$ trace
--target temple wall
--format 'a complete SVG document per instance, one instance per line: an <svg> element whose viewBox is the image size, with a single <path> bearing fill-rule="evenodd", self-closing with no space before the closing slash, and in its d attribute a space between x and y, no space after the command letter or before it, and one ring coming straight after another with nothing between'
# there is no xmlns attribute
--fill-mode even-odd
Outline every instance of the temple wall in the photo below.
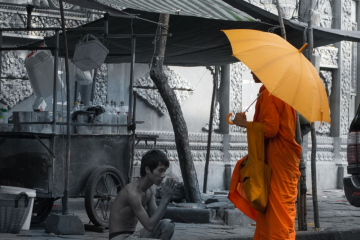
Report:
<svg viewBox="0 0 360 240"><path fill-rule="evenodd" d="M356 106L355 101L357 94L357 45L350 42L343 42L337 45L318 48L314 50L315 55L319 55L319 71L329 98L339 93L339 98L335 100L335 105L331 104L331 109L335 117L332 126L328 124L316 125L317 133L317 173L319 189L330 189L340 187L338 179L339 172L346 173L346 137L350 121L354 115ZM198 177L200 188L202 189L205 160L211 97L213 84L213 68L199 67L188 68L171 66L164 68L170 79L170 85L175 89L183 90L174 90L180 102L189 132L190 145ZM141 64L135 64L135 88L138 92L137 109L137 120L143 120L144 124L137 125L137 133L159 135L156 148L166 150L170 159L178 160L171 121L167 111L156 89L151 89L152 83L148 75L149 71L149 65ZM216 108L214 120L209 172L208 189L226 189L225 170L226 163L234 167L235 162L247 153L246 138L246 131L237 127L231 126L229 135L219 133L220 117L221 100L223 97L218 89L216 93ZM0 101L8 105L11 111L30 111L34 96L23 66L23 60L28 52L2 52L3 61L1 79L2 89L8 89L0 93ZM128 92L130 75L129 64L104 64L97 79L95 96L97 103L104 103L106 99L114 99L119 104L122 99L128 104ZM253 97L257 90L249 91L250 73L246 66L241 63L237 63L230 66L230 86L227 92L230 96L230 111L234 113L243 111ZM355 4L350 0L342 0L343 7L335 9L333 1L329 0L322 0L317 10L319 17L319 25L325 27L333 27L334 21L342 21L341 29L354 30L358 27L353 17ZM0 9L0 27L8 27L21 26L27 10L14 7L2 7ZM41 39L46 33L36 32L33 36L24 33L14 32L4 34L4 45L24 44L30 39ZM37 17L33 19L33 24L40 26L59 26L59 14L54 10L39 12ZM135 158L137 167L143 154L149 149L154 148L153 143L140 142L136 148ZM68 26L79 26L90 20L86 16L79 13L69 15ZM308 143L307 159L307 187L311 189L310 160L311 139ZM269 10L276 13L276 9L271 1L260 1L250 1ZM295 9L290 4L295 1L281 1L284 13L293 14ZM71 63L71 85L73 88L75 71ZM47 3L55 8L54 1L42 0L43 5ZM59 70L64 68L61 62ZM74 97L72 92L71 101ZM74 7L69 5L69 9ZM341 16L340 20L336 16Z"/></svg>

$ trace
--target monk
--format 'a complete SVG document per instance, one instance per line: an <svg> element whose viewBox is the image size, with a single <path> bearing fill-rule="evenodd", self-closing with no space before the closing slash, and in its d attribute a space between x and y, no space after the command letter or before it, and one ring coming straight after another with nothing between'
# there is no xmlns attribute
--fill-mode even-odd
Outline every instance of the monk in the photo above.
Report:
<svg viewBox="0 0 360 240"><path fill-rule="evenodd" d="M260 96L257 101L253 122L261 122L264 126L265 148L265 162L271 167L272 173L270 181L270 186L268 204L265 212L261 213L253 209L248 202L239 182L239 178L232 178L231 184L236 186L236 191L228 195L229 199L233 201L237 208L256 221L256 228L253 240L295 240L295 221L296 211L295 202L297 194L297 184L300 176L299 167L301 148L295 141L296 117L295 110L290 106L278 98L270 94L266 87L262 86L259 91ZM247 121L245 113L237 113L233 121L237 126L246 127ZM260 83L260 79L252 72L255 82ZM238 163L234 170L239 167Z"/></svg>

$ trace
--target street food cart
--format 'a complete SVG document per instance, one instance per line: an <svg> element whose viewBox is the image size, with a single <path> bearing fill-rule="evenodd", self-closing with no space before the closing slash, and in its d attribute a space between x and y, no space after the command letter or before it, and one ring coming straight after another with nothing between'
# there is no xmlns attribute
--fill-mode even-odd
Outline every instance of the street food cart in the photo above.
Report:
<svg viewBox="0 0 360 240"><path fill-rule="evenodd" d="M58 127L95 126L114 126L107 124L74 123L69 121L61 122L56 118L57 114L52 114L52 122L40 122L18 121L8 125L6 131L0 131L0 185L6 185L36 189L36 197L33 210L32 223L38 223L43 222L50 213L55 200L63 197L63 208L67 203L67 197L84 197L86 210L91 222L96 225L107 227L109 222L109 216L111 204L116 195L127 182L131 181L133 169L133 159L135 144L135 130L137 122L135 120L136 98L136 92L133 93L133 71L135 60L135 35L128 34L124 36L117 35L116 37L131 39L131 68L129 94L129 114L128 123L115 126L129 129L126 133L109 135L101 134L74 134L69 131L57 131ZM23 29L17 28L0 29L0 51L21 50L52 50L54 58L54 84L53 99L56 99L56 83L58 71L59 39L60 28L32 28L29 20L28 27ZM52 47L44 46L40 47L32 45L13 48L3 48L2 44L2 31L55 31L56 45ZM20 127L28 125L34 126L48 123L52 128L51 133L45 133L32 131L28 128ZM73 28L72 31L87 32L94 30L103 31L108 35L107 18L103 18L105 23L103 28ZM57 112L56 101L53 101L53 113ZM28 19L31 19L31 8L28 8ZM155 37L155 34L150 35L144 37ZM68 100L71 89L67 93ZM71 108L67 107L67 112Z"/></svg>
<svg viewBox="0 0 360 240"><path fill-rule="evenodd" d="M35 189L37 194L33 211L32 223L39 223L44 221L49 214L53 205L54 200L63 197L64 189L64 165L66 158L65 139L63 134L49 134L25 132L0 132L0 150L1 154L0 161L0 184ZM84 197L86 210L91 221L97 225L107 226L111 201L126 183L130 164L131 135L77 135L71 135L71 156L69 197ZM55 152L49 151L51 147ZM55 147L51 146L55 141ZM45 148L42 144L49 147Z"/></svg>

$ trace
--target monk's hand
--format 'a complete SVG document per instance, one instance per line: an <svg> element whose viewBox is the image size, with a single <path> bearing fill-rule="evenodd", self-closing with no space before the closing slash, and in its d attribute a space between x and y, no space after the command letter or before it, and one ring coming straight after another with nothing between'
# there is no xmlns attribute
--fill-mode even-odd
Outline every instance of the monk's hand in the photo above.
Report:
<svg viewBox="0 0 360 240"><path fill-rule="evenodd" d="M168 178L165 183L162 189L162 193L161 196L165 201L169 202L173 196L174 191L176 182L174 181L176 180L172 179Z"/></svg>
<svg viewBox="0 0 360 240"><path fill-rule="evenodd" d="M246 127L247 125L247 119L245 113L245 112L241 113L236 113L234 120L233 118L233 123L237 125L238 126L242 127Z"/></svg>

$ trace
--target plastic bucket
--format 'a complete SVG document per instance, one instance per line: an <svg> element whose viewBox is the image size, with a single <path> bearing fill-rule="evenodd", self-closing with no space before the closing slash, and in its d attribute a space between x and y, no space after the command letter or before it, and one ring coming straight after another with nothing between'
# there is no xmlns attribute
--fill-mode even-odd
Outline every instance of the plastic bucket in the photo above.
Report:
<svg viewBox="0 0 360 240"><path fill-rule="evenodd" d="M73 62L77 67L83 71L87 71L98 68L103 64L109 52L109 50L94 36L90 34L88 34L83 38L82 42L76 45L73 57Z"/></svg>
<svg viewBox="0 0 360 240"><path fill-rule="evenodd" d="M30 225L33 207L34 199L36 196L36 190L25 188L16 187L8 186L0 186L0 192L3 193L7 193L16 195L20 193L20 192L24 192L28 195L30 202L29 200L30 208L29 213L22 228L22 230L28 230L30 229Z"/></svg>

